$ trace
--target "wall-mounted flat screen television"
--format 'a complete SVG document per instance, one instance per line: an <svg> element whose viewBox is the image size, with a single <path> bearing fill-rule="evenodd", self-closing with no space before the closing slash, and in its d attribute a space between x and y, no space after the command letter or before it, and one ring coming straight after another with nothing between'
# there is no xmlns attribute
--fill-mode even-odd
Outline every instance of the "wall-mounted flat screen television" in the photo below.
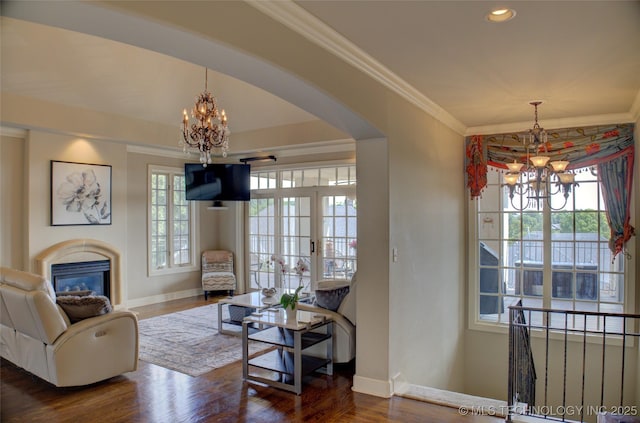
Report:
<svg viewBox="0 0 640 423"><path fill-rule="evenodd" d="M185 188L187 200L206 201L246 201L250 200L250 165L244 164L210 164L205 167L200 163L185 163Z"/></svg>

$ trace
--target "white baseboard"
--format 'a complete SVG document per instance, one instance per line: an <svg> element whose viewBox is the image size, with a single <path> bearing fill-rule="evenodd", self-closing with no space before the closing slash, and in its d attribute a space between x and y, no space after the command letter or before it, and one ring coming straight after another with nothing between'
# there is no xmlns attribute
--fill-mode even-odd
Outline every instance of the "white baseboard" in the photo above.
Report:
<svg viewBox="0 0 640 423"><path fill-rule="evenodd" d="M396 395L404 397L423 401L459 409L461 413L471 415L488 415L500 417L506 417L507 411L508 410L506 401L476 396L434 388L410 384L405 382L401 384L401 389L395 391Z"/></svg>
<svg viewBox="0 0 640 423"><path fill-rule="evenodd" d="M202 294L202 289L191 289L189 290L179 291L166 294L157 295L146 297L129 300L126 301L126 308L131 308L149 305L164 302L178 299L194 297Z"/></svg>
<svg viewBox="0 0 640 423"><path fill-rule="evenodd" d="M356 375L354 375L353 380L353 385L352 390L356 392L362 393L384 398L389 398L393 396L392 385L390 381L386 381L368 378Z"/></svg>

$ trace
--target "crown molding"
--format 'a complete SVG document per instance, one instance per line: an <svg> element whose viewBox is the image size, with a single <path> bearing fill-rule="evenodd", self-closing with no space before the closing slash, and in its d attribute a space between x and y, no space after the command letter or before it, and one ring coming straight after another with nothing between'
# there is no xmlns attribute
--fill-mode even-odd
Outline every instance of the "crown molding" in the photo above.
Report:
<svg viewBox="0 0 640 423"><path fill-rule="evenodd" d="M318 45L368 75L421 109L459 134L464 135L466 127L445 110L347 39L301 7L289 0L271 2L256 0L244 0L250 5L301 35L308 40Z"/></svg>
<svg viewBox="0 0 640 423"><path fill-rule="evenodd" d="M540 123L546 130L553 129L570 128L584 126L604 125L624 123L632 123L636 121L633 117L631 113L620 113L616 114L596 115L590 116L555 119L545 119L544 124ZM531 121L526 122L512 123L506 124L469 127L466 131L465 136L478 135L485 135L520 132L526 131L532 127Z"/></svg>
<svg viewBox="0 0 640 423"><path fill-rule="evenodd" d="M12 137L17 138L25 139L27 136L27 130L23 128L17 128L4 126L0 126L0 136Z"/></svg>
<svg viewBox="0 0 640 423"><path fill-rule="evenodd" d="M248 155L254 156L262 154L274 154L278 158L302 156L303 155L313 155L327 153L333 153L355 151L355 140L351 139L346 139L342 140L335 140L310 143L283 148L281 147L265 148L258 151L254 150L235 152L228 156L241 158Z"/></svg>
<svg viewBox="0 0 640 423"><path fill-rule="evenodd" d="M157 147L136 145L132 144L128 144L126 148L127 153L143 154L148 155L171 158L180 158L184 159L189 157L192 154L176 149L172 149Z"/></svg>
<svg viewBox="0 0 640 423"><path fill-rule="evenodd" d="M355 140L351 139L324 141L291 146L285 148L279 147L267 148L259 150L243 150L230 152L227 157L228 160L238 160L247 156L254 156L262 154L275 154L278 158L320 154L325 153L333 153L349 151L355 151ZM188 159L197 158L197 154L187 151L186 153L181 150L158 147L129 144L127 147L127 152L132 153L179 159Z"/></svg>

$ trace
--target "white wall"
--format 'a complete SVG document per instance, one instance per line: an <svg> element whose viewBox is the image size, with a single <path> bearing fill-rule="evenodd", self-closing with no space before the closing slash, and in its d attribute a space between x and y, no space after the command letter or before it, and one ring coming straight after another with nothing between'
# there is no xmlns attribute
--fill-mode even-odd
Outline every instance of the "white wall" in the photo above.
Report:
<svg viewBox="0 0 640 423"><path fill-rule="evenodd" d="M26 155L28 166L28 173L25 192L27 196L26 246L28 251L26 268L35 272L35 257L47 248L61 241L79 238L99 239L116 247L123 254L122 265L126 270L128 246L125 241L127 226L126 187L127 183L127 156L125 146L102 141L92 141L82 138L30 130L26 140ZM110 165L112 169L112 225L55 226L50 226L50 164L51 160Z"/></svg>
<svg viewBox="0 0 640 423"><path fill-rule="evenodd" d="M464 188L462 167L463 138L443 125L419 113L405 110L402 119L394 115L394 143L390 143L390 218L391 228L390 249L397 249L397 261L390 263L389 293L390 297L390 325L391 375L403 382L454 391L462 391L464 383L464 262Z"/></svg>
<svg viewBox="0 0 640 423"><path fill-rule="evenodd" d="M159 157L149 154L127 153L127 166L128 182L125 187L128 224L127 223L126 243L129 247L128 256L129 264L126 269L128 289L128 297L130 305L137 305L169 299L195 295L199 294L201 285L199 268L194 271L190 272L158 276L149 276L147 271L148 197L148 171L149 165L183 168L186 158ZM211 226L209 217L199 211L197 218L197 228L200 246L195 253L198 257L201 246L209 246L214 235L210 230L202 230Z"/></svg>
<svg viewBox="0 0 640 423"><path fill-rule="evenodd" d="M388 190L388 143L386 139L369 139L356 141L356 161L358 209L358 267L356 301L357 306L356 315L357 324L356 343L356 374L354 378L354 390L387 397L393 393L389 365L389 347L388 342L390 329L389 324L390 303L389 296L389 231Z"/></svg>

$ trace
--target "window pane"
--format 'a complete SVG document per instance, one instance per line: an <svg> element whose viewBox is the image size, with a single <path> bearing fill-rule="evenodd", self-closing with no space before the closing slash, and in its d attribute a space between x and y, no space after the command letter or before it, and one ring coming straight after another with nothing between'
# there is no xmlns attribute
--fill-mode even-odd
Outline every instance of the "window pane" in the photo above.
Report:
<svg viewBox="0 0 640 423"><path fill-rule="evenodd" d="M478 207L479 211L484 212L495 212L499 210L499 199L502 194L502 191L498 185L488 185L482 193L481 198L477 200L478 202Z"/></svg>
<svg viewBox="0 0 640 423"><path fill-rule="evenodd" d="M481 239L498 239L500 234L497 213L479 213L479 234Z"/></svg>
<svg viewBox="0 0 640 423"><path fill-rule="evenodd" d="M249 273L251 288L256 289L271 287L275 287L275 275L271 260L271 256L276 253L274 238L274 220L275 216L274 199L270 198L267 199L263 198L256 199L252 198L249 202L250 225L249 230L249 242L250 262Z"/></svg>
<svg viewBox="0 0 640 423"><path fill-rule="evenodd" d="M346 216L353 213L346 211L353 208L353 202L342 196L326 196L322 198L323 212L324 217L323 222L324 245L323 274L325 278L340 279L350 279L356 269L355 257L357 248L357 244L355 244L355 248L351 246L352 242L356 237L357 229L355 226L355 219Z"/></svg>
<svg viewBox="0 0 640 423"><path fill-rule="evenodd" d="M552 271L552 298L562 298L573 299L573 285L574 287L573 276L574 274L570 271L572 266L566 265L557 265L557 264L553 266L553 269L565 269L569 271Z"/></svg>
<svg viewBox="0 0 640 423"><path fill-rule="evenodd" d="M335 185L337 179L336 176L336 169L334 168L322 168L324 169L320 169L320 175L321 185L325 186L334 185Z"/></svg>
<svg viewBox="0 0 640 423"><path fill-rule="evenodd" d="M303 180L301 186L310 187L314 186L318 186L320 185L319 180L319 173L318 169L307 169L303 171Z"/></svg>

